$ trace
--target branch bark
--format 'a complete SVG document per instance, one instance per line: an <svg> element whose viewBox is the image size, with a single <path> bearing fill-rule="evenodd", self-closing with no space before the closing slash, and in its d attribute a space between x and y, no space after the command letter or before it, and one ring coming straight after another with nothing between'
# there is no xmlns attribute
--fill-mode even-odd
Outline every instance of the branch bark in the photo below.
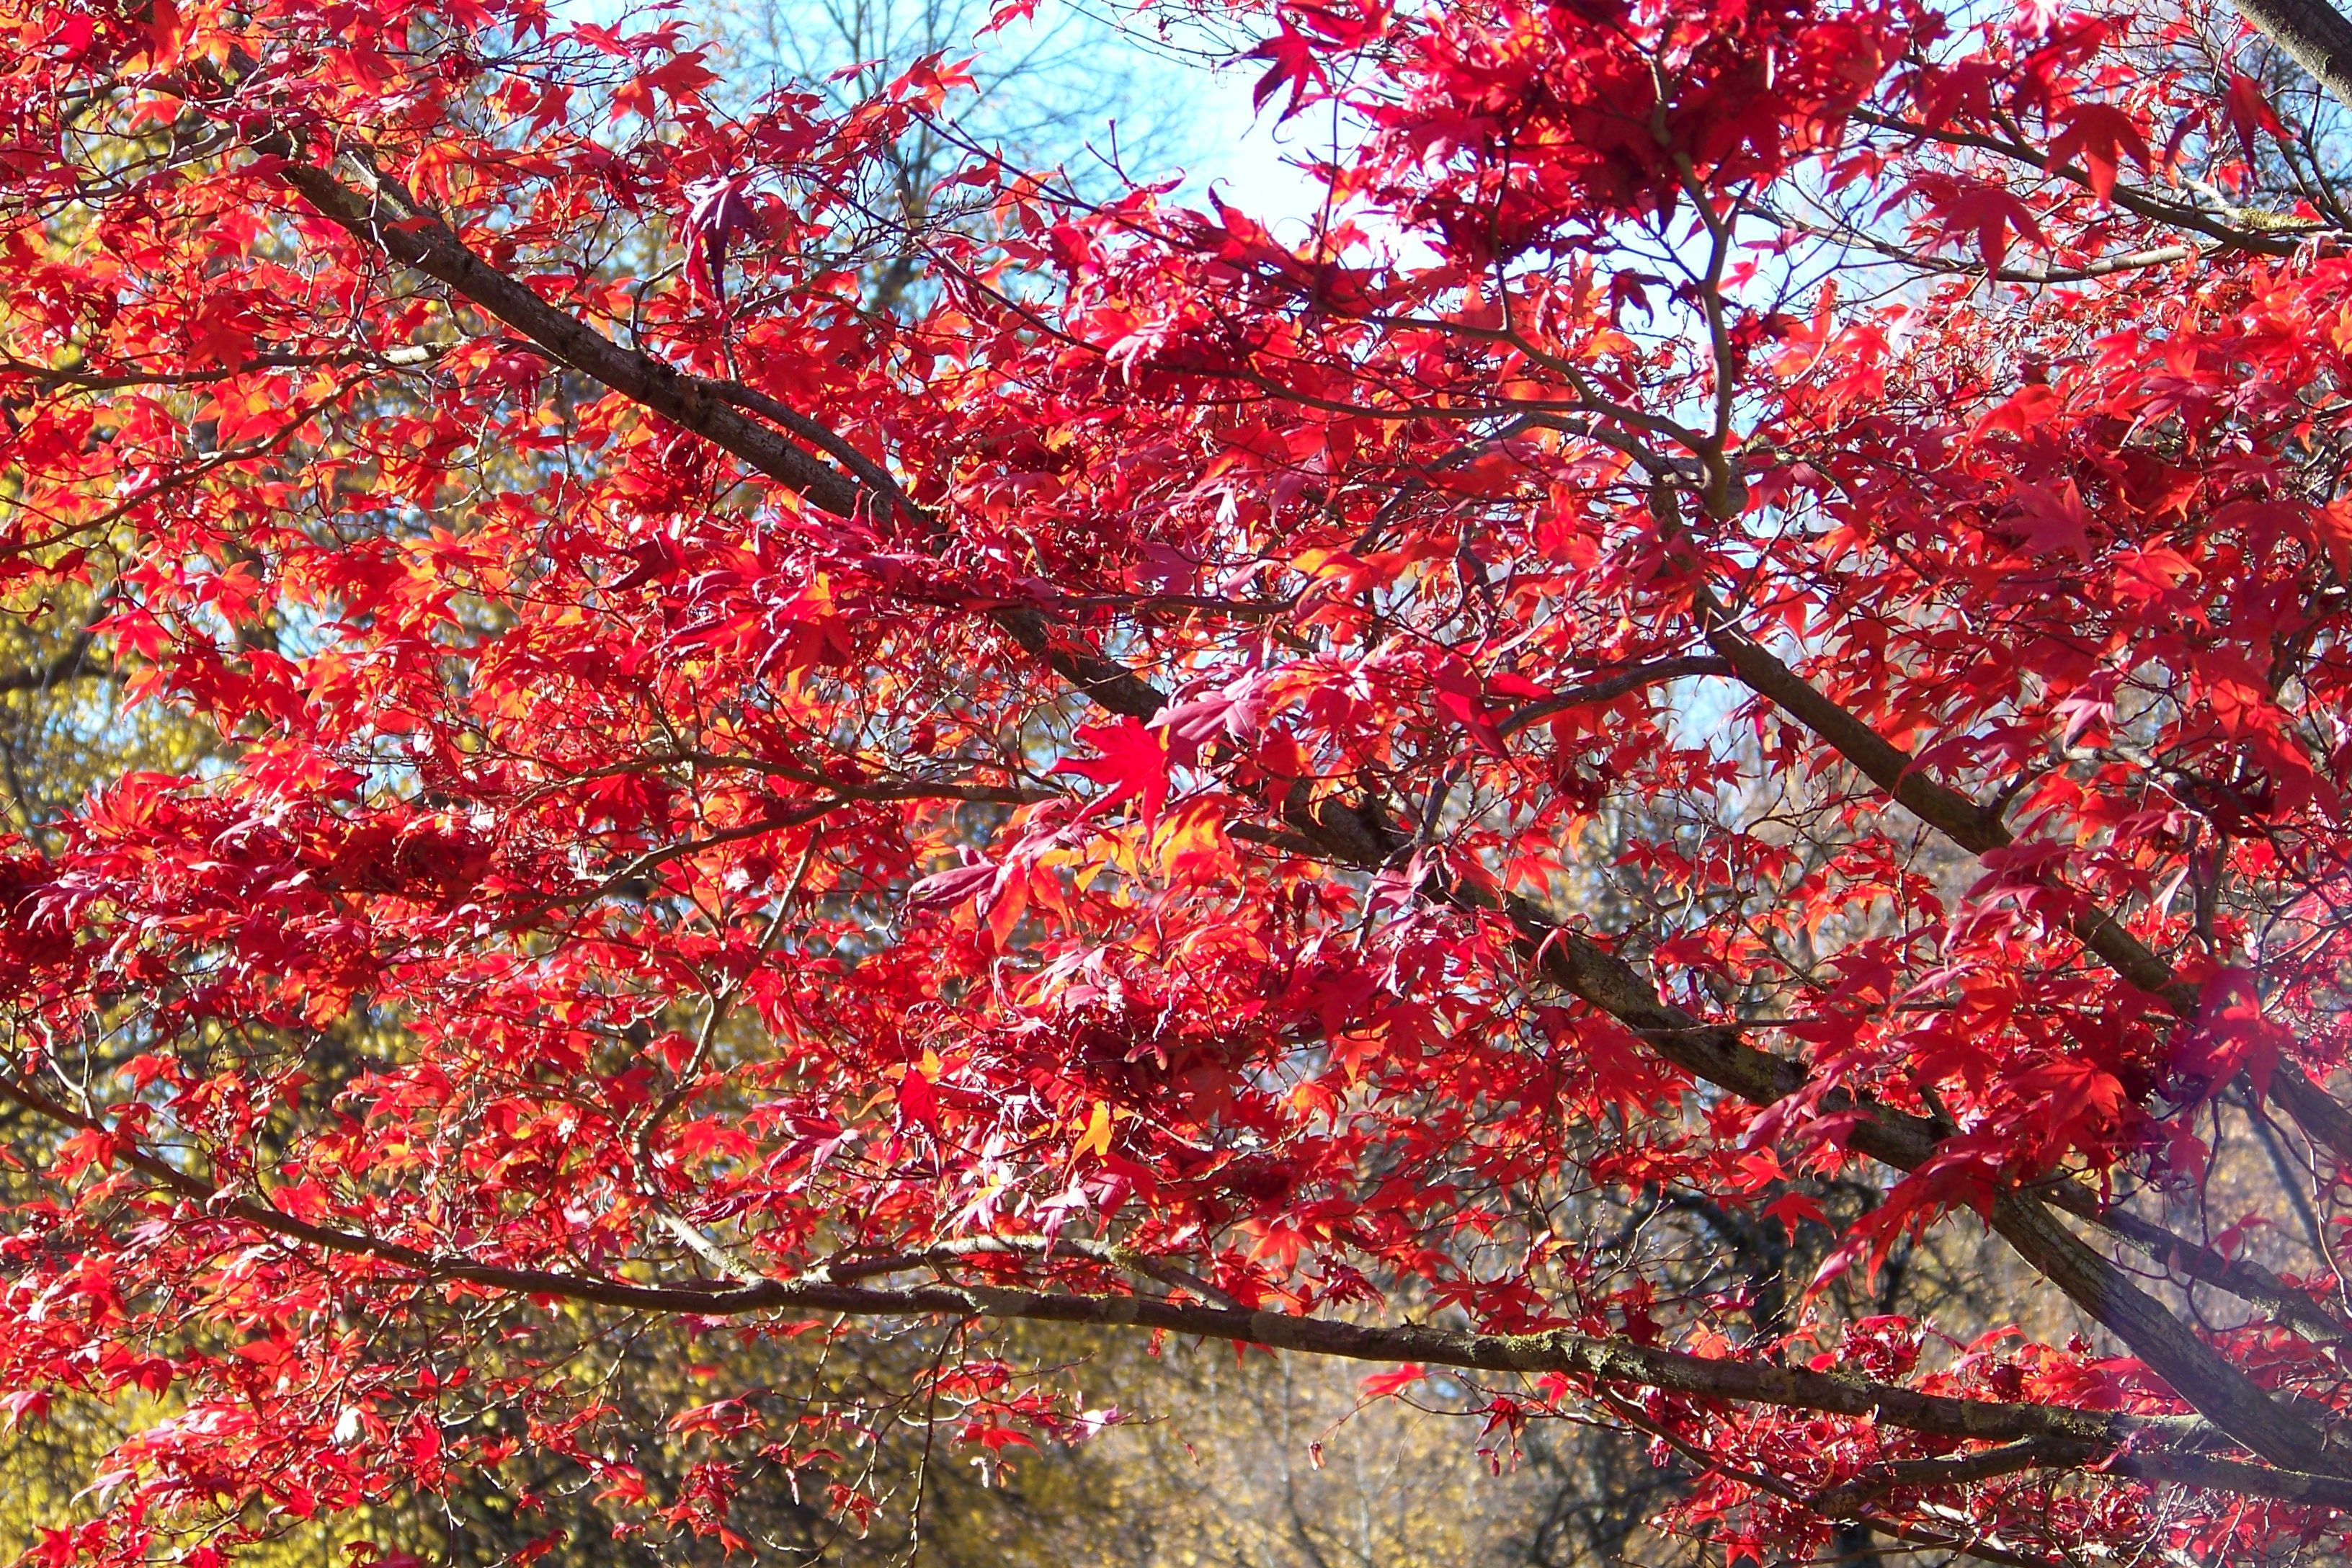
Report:
<svg viewBox="0 0 2352 1568"><path fill-rule="evenodd" d="M2232 0L2239 14L2310 74L2338 102L2352 108L2352 23L2325 0Z"/></svg>
<svg viewBox="0 0 2352 1568"><path fill-rule="evenodd" d="M2319 1429L2273 1399L2109 1260L2068 1230L2044 1203L2013 1190L1997 1194L1990 1216L1993 1226L2017 1252L2094 1319L2113 1331L2189 1404L2256 1454L2291 1468L2328 1470L2336 1465ZM1454 883L1429 889L1465 908L1498 908L1512 920L1521 950L1538 973L1623 1023L1669 1062L1758 1106L1769 1106L1801 1090L1809 1076L1801 1065L1756 1049L1731 1026L1710 1024L1659 998L1655 987L1629 963L1516 898L1496 902L1468 885ZM1918 1170L1937 1152L1937 1131L1925 1120L1833 1094L1823 1109L1865 1110L1847 1139L1853 1148L1902 1171ZM1294 826L1360 865L1381 866L1392 858L1402 842L1367 812L1328 801L1314 811L1294 813ZM1977 814L1962 798L1879 754L1898 752L1839 709L1823 717L1843 721L1830 743L1848 742L1885 770L1908 796L1948 820L1966 824ZM1761 650L1728 638L1717 645L1738 672ZM1804 687L1812 707L1833 707Z"/></svg>
<svg viewBox="0 0 2352 1568"><path fill-rule="evenodd" d="M2016 1249L2095 1319L2112 1330L2180 1395L2249 1448L2277 1463L2326 1471L2337 1468L2320 1429L2276 1401L2109 1261L2073 1236L2044 1206L2010 1192L1996 1198L1991 1223ZM1739 680L1817 735L1913 815L1963 849L1980 857L2010 847L2014 838L1994 813L1925 774L1910 757L1739 629L1711 592L1702 584L1694 590L1703 634ZM2179 1018L2192 1019L2200 1005L2199 992L2104 908L2080 904L2066 921L2073 933L2130 984L2157 997Z"/></svg>
<svg viewBox="0 0 2352 1568"><path fill-rule="evenodd" d="M90 658L96 623L104 617L112 601L114 589L110 586L98 595L85 617L83 625L65 648L52 658L34 666L0 673L0 694L16 691L46 691L64 682L88 678L111 678L115 672L111 664Z"/></svg>
<svg viewBox="0 0 2352 1568"><path fill-rule="evenodd" d="M1558 1331L1521 1334L1482 1333L1416 1325L1370 1326L1273 1311L1188 1303L1134 1294L1101 1295L944 1283L891 1289L817 1279L730 1284L654 1285L552 1270L488 1265L298 1218L253 1199L227 1196L209 1182L137 1149L121 1149L115 1158L209 1215L250 1226L280 1239L395 1267L419 1285L455 1281L543 1300L566 1300L630 1310L716 1318L782 1311L837 1312L865 1316L946 1316L1140 1328L1339 1358L1390 1363L1408 1362L1510 1373L1561 1373L1687 1395L1861 1417L1942 1437L1983 1441L2066 1440L2106 1453L2129 1443L2153 1441L2191 1454L2218 1436L2204 1421L1960 1398L1767 1363L1717 1359ZM0 1076L0 1097L63 1127L112 1136L112 1129L26 1084ZM909 1268L933 1267L939 1259L923 1254L879 1262ZM2310 1479L2284 1476L2259 1485L2307 1488Z"/></svg>

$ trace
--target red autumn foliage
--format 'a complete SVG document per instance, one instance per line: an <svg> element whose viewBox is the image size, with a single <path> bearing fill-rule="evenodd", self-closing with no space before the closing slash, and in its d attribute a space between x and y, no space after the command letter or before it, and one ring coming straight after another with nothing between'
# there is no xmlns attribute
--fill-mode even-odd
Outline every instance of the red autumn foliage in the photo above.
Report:
<svg viewBox="0 0 2352 1568"><path fill-rule="evenodd" d="M550 1303L792 1326L824 1314L1111 1323L1397 1364L1364 1389L1402 1397L1439 1367L1480 1379L1490 1429L1566 1411L1629 1427L1698 1477L1673 1516L1739 1559L1812 1552L1843 1527L2001 1563L2284 1560L2346 1533L2345 1283L2329 1253L2352 1206L2352 1112L2337 1099L2352 829L2352 504L2341 492L2352 279L2325 112L2282 113L2280 58L2206 0L2128 9L1622 0L1250 8L1269 113L1329 105L1345 138L1308 240L1148 188L1093 206L975 153L955 182L994 199L988 226L925 235L920 309L864 310L859 268L900 246L862 197L883 150L960 87L934 60L845 116L789 93L730 114L683 30L563 26L532 0L0 3L0 580L16 603L102 587L96 637L137 701L179 705L224 736L218 766L123 777L0 853L0 1079L26 1168L0 1225L0 1403L30 1420L53 1393L147 1394L163 1414L116 1455L98 1521L52 1538L53 1563L215 1549L494 1461L520 1439L580 1458L589 1394L542 1365L527 1437L444 1429L488 1310L523 1343ZM1832 1291L1922 1237L1997 1231L2021 1280L2004 1322L1832 1310ZM1669 1205L1811 1250L1810 1276L1684 1292L1629 1220ZM2250 1125L2308 1166L2310 1249L2257 1257L2216 1145ZM934 1373L991 1455L1089 1426L977 1351ZM738 1468L713 1458L662 1517L720 1532ZM762 1425L751 1390L675 1416L716 1443Z"/></svg>

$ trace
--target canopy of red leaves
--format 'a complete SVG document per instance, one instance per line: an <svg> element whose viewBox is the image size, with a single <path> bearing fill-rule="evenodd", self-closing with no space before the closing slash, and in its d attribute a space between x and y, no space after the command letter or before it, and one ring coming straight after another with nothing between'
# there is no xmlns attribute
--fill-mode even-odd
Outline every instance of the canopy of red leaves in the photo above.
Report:
<svg viewBox="0 0 2352 1568"><path fill-rule="evenodd" d="M1505 1423L1565 1409L1630 1426L1702 1475L1676 1518L1740 1557L1817 1550L1843 1521L2011 1563L2143 1553L2250 1563L2336 1537L2348 1503L2341 1279L2247 1260L2210 1184L2224 1114L2297 1130L2324 1247L2340 1226L2352 1117L2336 1102L2352 740L2352 505L2341 494L2352 276L2314 141L2273 110L2251 36L2201 2L2103 13L1811 0L1272 4L1251 13L1268 113L1331 110L1330 207L1303 243L1151 188L1093 205L976 153L954 178L976 221L926 236L919 310L867 310L860 269L908 241L875 216L880 152L960 88L936 59L845 115L791 93L730 113L684 32L561 25L535 0L0 1L0 579L15 605L103 589L96 634L135 702L175 705L217 730L218 757L185 777L135 771L0 852L0 1092L31 1129L0 1235L0 1403L143 1390L165 1414L116 1454L98 1522L54 1539L49 1560L125 1562L446 1479L501 1442L442 1421L479 1347L455 1312L504 1303L520 1344L551 1302L787 1325L827 1312L1120 1322L1399 1363L1492 1373ZM1822 1247L1783 1300L1680 1290L1618 1221L1668 1194ZM2008 1322L1948 1324L1830 1307L1916 1237L1990 1224L2020 1265ZM970 1440L1000 1449L1076 1418L999 1380L975 1382ZM499 1366L561 1447L586 1397L528 1355ZM723 1531L722 1472L672 1521ZM717 1440L746 1426L719 1405L678 1418Z"/></svg>

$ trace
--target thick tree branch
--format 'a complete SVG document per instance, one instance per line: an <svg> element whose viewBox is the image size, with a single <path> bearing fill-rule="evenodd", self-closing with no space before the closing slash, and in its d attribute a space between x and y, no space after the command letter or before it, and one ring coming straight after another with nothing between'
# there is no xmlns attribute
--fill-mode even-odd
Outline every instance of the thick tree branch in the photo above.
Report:
<svg viewBox="0 0 2352 1568"><path fill-rule="evenodd" d="M1609 701L1643 687L1692 677L1729 675L1729 666L1718 658L1690 656L1652 661L1572 686L1549 698L1517 709L1498 722L1497 728L1506 738L1580 705Z"/></svg>
<svg viewBox="0 0 2352 1568"><path fill-rule="evenodd" d="M2109 1260L2070 1232L2042 1202L2011 1190L1995 1197L1990 1222L2015 1250L2093 1318L2112 1331L2190 1404L2263 1458L2294 1468L2326 1469L2333 1464L2319 1429L2276 1402ZM1466 909L1499 909L1511 919L1522 951L1538 973L1623 1023L1671 1063L1758 1106L1769 1106L1801 1090L1808 1077L1801 1065L1757 1050L1730 1026L1711 1025L1659 998L1655 987L1632 965L1517 898L1496 901L1479 889L1455 881L1426 889ZM1962 827L1980 829L1981 815L1957 795L1907 770L1899 752L1798 681L1791 695L1838 731L1823 738L1853 744L1927 809ZM1822 1100L1825 1110L1865 1110L1847 1138L1852 1147L1898 1170L1916 1171L1936 1155L1937 1132L1927 1121L1833 1092ZM1391 862L1403 841L1370 812L1328 801L1291 814L1293 828L1342 858L1375 868ZM1716 643L1736 671L1746 675L1762 651L1740 637Z"/></svg>
<svg viewBox="0 0 2352 1568"><path fill-rule="evenodd" d="M360 154L348 153L329 168L310 163L287 133L274 130L254 140L257 150L281 162L281 176L315 208L365 247L436 279L538 345L548 355L708 440L829 512L845 517L913 508L898 486L861 454L856 479L823 462L772 427L738 412L735 404L790 416L791 428L835 455L856 450L838 436L745 388L703 378L614 342L475 254L437 216L425 209ZM991 616L1010 639L1112 712L1147 720L1166 704L1165 695L1097 652L1055 636L1041 615L1021 606L993 609ZM363 188L356 190L336 175L337 166L354 171Z"/></svg>
<svg viewBox="0 0 2352 1568"><path fill-rule="evenodd" d="M315 209L366 247L435 279L530 340L553 358L705 438L824 509L844 518L858 514L862 490L856 483L770 427L735 410L716 384L649 355L625 348L473 253L446 225L357 153L347 152L327 168L312 163L289 134L274 129L254 139L256 151L280 163L279 175ZM337 174L349 169L361 183L356 190Z"/></svg>
<svg viewBox="0 0 2352 1568"><path fill-rule="evenodd" d="M1665 1060L1695 1078L1758 1106L1768 1106L1804 1089L1810 1076L1801 1063L1752 1047L1736 1025L1708 1023L1659 1000L1656 985L1639 969L1531 901L1515 897L1502 900L1531 972L1623 1023ZM2246 1259L2232 1258L2112 1205L2074 1180L2058 1179L2035 1185L2034 1197L2100 1226L2168 1268L2279 1311L2283 1317L2323 1342L2352 1338L2352 1327L2272 1272ZM1896 1170L1914 1171L1934 1156L1939 1134L1932 1122L1866 1098L1834 1089L1821 1100L1824 1113L1864 1112L1846 1137L1851 1147ZM1315 819L1280 836L1255 836L1292 852L1372 868L1384 863L1364 814L1327 802ZM1474 888L1432 885L1423 890L1459 908L1482 910L1496 907Z"/></svg>
<svg viewBox="0 0 2352 1568"><path fill-rule="evenodd" d="M0 694L19 691L46 691L66 683L85 679L106 679L115 674L111 665L88 657L92 635L85 629L65 650L39 664L0 673Z"/></svg>
<svg viewBox="0 0 2352 1568"><path fill-rule="evenodd" d="M2352 108L2352 23L2325 0L2231 0L2240 15L2305 70L2340 103Z"/></svg>
<svg viewBox="0 0 2352 1568"><path fill-rule="evenodd" d="M1718 1359L1560 1331L1496 1335L1417 1325L1371 1326L1233 1307L1181 1304L1159 1298L1016 1289L977 1284L941 1284L885 1289L821 1278L723 1285L653 1285L549 1270L483 1264L296 1218L252 1199L236 1197L118 1138L115 1159L222 1222L236 1221L286 1240L394 1266L422 1282L457 1281L545 1300L568 1300L625 1310L714 1318L780 1311L822 1311L869 1316L947 1316L1141 1328L1352 1360L1435 1364L1472 1370L1535 1374L1556 1372L1708 1398L1866 1418L1939 1436L2000 1442L2032 1438L2066 1438L2105 1453L2132 1441L2156 1441L2193 1452L2216 1436L2203 1421L1960 1398L1765 1363ZM13 1079L0 1077L0 1097L61 1126L116 1139L115 1130ZM880 1267L914 1268L934 1261L928 1253L844 1265L835 1271L854 1279Z"/></svg>
<svg viewBox="0 0 2352 1568"><path fill-rule="evenodd" d="M2118 1207L2101 1205L2095 1194L2074 1182L2063 1182L2037 1189L2061 1208L2114 1233L2152 1259L2182 1275L2278 1311L2281 1317L2318 1340L2335 1342L2352 1339L2352 1326L2321 1306L2308 1295L2251 1259L2231 1258Z"/></svg>
<svg viewBox="0 0 2352 1568"><path fill-rule="evenodd" d="M2328 1469L2336 1464L2320 1430L2274 1400L2110 1262L2067 1232L2046 1207L2009 1192L1996 1198L1991 1223L2017 1249L2094 1317L2115 1331L2187 1401L2263 1457L2293 1467ZM1704 636L1741 681L1816 734L1911 813L1961 847L1981 857L2008 847L2014 839L1996 815L1919 771L1911 758L1849 710L1818 690L1742 631L1703 584L1694 591ZM2074 934L2130 984L2159 998L2179 1017L2196 1016L2198 992L2104 909L2080 904L2066 922Z"/></svg>
<svg viewBox="0 0 2352 1568"><path fill-rule="evenodd" d="M1707 640L1724 657L1736 677L1827 742L1895 801L1956 845L1979 857L2010 847L2015 839L1995 813L1920 773L1909 754L1887 742L1860 718L1825 696L1738 627L1709 590L1701 584L1695 593ZM2172 967L2105 910L2080 900L2066 919L2067 929L2127 983L2158 999L2178 1019L2193 1020L2201 1003L2198 988L2180 979ZM2273 1073L2268 1095L2316 1142L2352 1163L2352 1113L2290 1062L2281 1061Z"/></svg>
<svg viewBox="0 0 2352 1568"><path fill-rule="evenodd" d="M64 682L91 678L111 678L115 672L110 663L91 658L96 623L104 617L113 601L115 590L111 585L99 594L85 616L83 623L67 647L52 658L38 664L16 670L0 673L0 694L16 691L47 691Z"/></svg>

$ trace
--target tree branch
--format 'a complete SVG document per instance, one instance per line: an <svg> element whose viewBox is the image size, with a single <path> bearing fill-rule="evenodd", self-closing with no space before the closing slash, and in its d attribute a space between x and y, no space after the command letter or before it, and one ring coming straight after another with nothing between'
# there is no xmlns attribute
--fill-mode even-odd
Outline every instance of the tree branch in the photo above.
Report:
<svg viewBox="0 0 2352 1568"><path fill-rule="evenodd" d="M2116 1333L2184 1399L2262 1458L2296 1468L2329 1470L2335 1465L2320 1430L2276 1401L2105 1258L2068 1230L2043 1203L2012 1190L1996 1194L1989 1218L2015 1251L2093 1318ZM1432 879L1425 890L1465 909L1500 910L1512 920L1520 950L1539 974L1622 1022L1666 1060L1759 1106L1772 1105L1804 1089L1808 1075L1801 1065L1756 1049L1731 1026L1711 1025L1658 997L1655 988L1633 967L1516 897L1499 900L1467 883ZM1865 1110L1846 1138L1851 1147L1901 1170L1918 1170L1936 1155L1939 1134L1929 1122L1834 1091L1822 1100L1825 1111ZM1364 866L1388 865L1403 842L1371 813L1328 800L1292 813L1293 827ZM1981 820L1964 797L1895 765L1889 774L1930 808L1963 822ZM1810 703L1843 721L1832 743L1847 737L1876 763L1901 753L1799 681ZM1717 644L1743 679L1763 650L1741 637Z"/></svg>
<svg viewBox="0 0 2352 1568"><path fill-rule="evenodd" d="M2307 72L2340 103L2352 107L2352 23L2325 0L2231 0L2239 14Z"/></svg>
<svg viewBox="0 0 2352 1568"><path fill-rule="evenodd" d="M567 1300L631 1310L717 1318L798 1310L868 1316L946 1316L1140 1328L1357 1361L1424 1363L1496 1373L1560 1373L1706 1398L1853 1416L1941 1436L1994 1441L2063 1437L2106 1452L2137 1438L2193 1450L2216 1436L2204 1421L1961 1398L1766 1363L1719 1359L1559 1331L1499 1335L1414 1325L1370 1326L1238 1307L1183 1304L1139 1295L1088 1295L962 1283L885 1289L818 1278L732 1285L651 1285L552 1270L484 1264L297 1218L252 1199L227 1196L208 1182L124 1143L116 1131L11 1078L0 1077L0 1097L59 1125L118 1140L114 1159L222 1221L236 1220L288 1241L395 1266L422 1284L452 1280L541 1299ZM841 1266L844 1274L927 1264L929 1253ZM1120 1248L1102 1260L1128 1263Z"/></svg>
<svg viewBox="0 0 2352 1568"><path fill-rule="evenodd" d="M111 664L93 661L89 658L95 637L95 623L103 618L113 599L115 587L110 586L96 596L81 626L65 649L43 663L17 670L0 672L0 694L22 690L46 691L66 681L89 678L111 679L115 672Z"/></svg>

